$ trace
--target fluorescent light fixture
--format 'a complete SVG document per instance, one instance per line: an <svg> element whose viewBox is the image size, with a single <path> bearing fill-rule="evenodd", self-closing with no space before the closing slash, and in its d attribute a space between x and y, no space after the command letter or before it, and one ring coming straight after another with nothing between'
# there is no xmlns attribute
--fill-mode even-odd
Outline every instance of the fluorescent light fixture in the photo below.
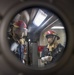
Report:
<svg viewBox="0 0 74 75"><path fill-rule="evenodd" d="M43 25L41 25L41 27L45 25L46 23L47 25L47 21L48 22L53 18L53 14L48 20L43 23Z"/></svg>
<svg viewBox="0 0 74 75"><path fill-rule="evenodd" d="M33 22L34 25L39 26L40 26L42 22L46 19L47 15L48 14L44 13L40 8Z"/></svg>
<svg viewBox="0 0 74 75"><path fill-rule="evenodd" d="M64 27L62 26L54 26L50 29L64 29Z"/></svg>

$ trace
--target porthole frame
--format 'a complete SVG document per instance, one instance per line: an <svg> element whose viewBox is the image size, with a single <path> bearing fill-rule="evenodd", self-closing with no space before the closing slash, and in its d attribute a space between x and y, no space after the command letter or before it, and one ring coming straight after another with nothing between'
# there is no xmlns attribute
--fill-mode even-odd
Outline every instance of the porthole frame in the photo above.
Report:
<svg viewBox="0 0 74 75"><path fill-rule="evenodd" d="M48 2L36 1L35 3L32 1L26 1L28 2L24 2L12 7L13 8L9 10L3 19L1 24L0 33L0 37L1 51L4 57L13 67L14 68L17 70L19 70L19 71L24 73L27 74L40 74L38 75L43 74L48 74L55 71L59 69L67 63L71 55L73 47L73 31L71 25L71 24L65 15L64 12L63 12L59 9L51 4L47 3ZM41 68L35 68L34 66L34 68L27 66L23 65L16 57L15 59L15 56L10 52L8 44L6 32L7 32L7 28L9 24L13 17L14 16L18 13L25 9L30 8L34 8L35 7L39 7L37 8L41 7L39 8L45 8L52 11L53 12L58 16L65 25L66 32L67 36L67 44L65 49L66 49L65 53L64 54L59 62L51 65L51 67Z"/></svg>

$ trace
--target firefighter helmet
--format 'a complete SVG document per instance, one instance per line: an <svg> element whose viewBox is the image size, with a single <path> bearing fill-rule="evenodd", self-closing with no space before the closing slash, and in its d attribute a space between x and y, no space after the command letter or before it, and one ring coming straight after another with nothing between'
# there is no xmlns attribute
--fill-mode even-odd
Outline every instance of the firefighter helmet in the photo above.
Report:
<svg viewBox="0 0 74 75"><path fill-rule="evenodd" d="M21 20L18 21L13 24L15 28L24 28L25 29L27 27L25 22Z"/></svg>
<svg viewBox="0 0 74 75"><path fill-rule="evenodd" d="M16 36L20 38L22 38L22 37L27 36L27 27L25 23L23 20L20 20L18 21L13 24L14 27L13 27L13 37L16 38ZM18 34L16 35L16 34Z"/></svg>
<svg viewBox="0 0 74 75"><path fill-rule="evenodd" d="M56 33L56 32L52 30L49 30L45 33L46 37L47 38L48 38L52 36L52 37L55 36L56 36L58 41L60 38Z"/></svg>

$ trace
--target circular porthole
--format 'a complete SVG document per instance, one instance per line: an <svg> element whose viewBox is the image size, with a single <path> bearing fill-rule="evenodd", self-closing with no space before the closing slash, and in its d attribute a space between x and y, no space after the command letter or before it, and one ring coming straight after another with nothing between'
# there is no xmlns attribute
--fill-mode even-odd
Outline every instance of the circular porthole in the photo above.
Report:
<svg viewBox="0 0 74 75"><path fill-rule="evenodd" d="M3 54L4 55L6 60L15 68L20 71L25 73L26 74L36 74L34 73L41 74L48 74L60 68L66 63L69 58L72 51L72 44L73 38L72 29L70 24L62 13L57 9L54 6L50 5L47 3L37 1L36 3L30 2L21 3L15 6L7 13L2 22L0 32L1 35L0 38L1 49Z"/></svg>

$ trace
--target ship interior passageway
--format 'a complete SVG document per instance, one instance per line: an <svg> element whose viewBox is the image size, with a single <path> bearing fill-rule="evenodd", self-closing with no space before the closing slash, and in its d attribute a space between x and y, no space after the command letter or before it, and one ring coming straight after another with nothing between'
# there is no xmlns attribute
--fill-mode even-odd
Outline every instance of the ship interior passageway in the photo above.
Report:
<svg viewBox="0 0 74 75"><path fill-rule="evenodd" d="M58 15L56 15L53 11L41 8L28 8L30 9L26 9L17 14L16 15L12 20L9 25L7 33L8 37L9 38L7 38L9 42L10 50L18 59L22 63L25 65L27 65L35 67L43 67L47 65L51 65L49 64L59 61L65 51L67 36L66 34L65 25L62 21L61 18L58 17ZM57 41L58 44L61 44L62 49L59 47L55 47L58 48L55 52L55 49L54 49L50 51L49 49L49 51L51 54L43 56L42 58L42 56L44 48L48 45L48 39L46 37L46 33L47 31L50 35L50 39L51 37L53 38L53 42L52 43L56 41ZM52 44L52 46L50 45L51 48L55 48ZM55 59L56 61L53 60ZM54 32L51 32L52 31Z"/></svg>

